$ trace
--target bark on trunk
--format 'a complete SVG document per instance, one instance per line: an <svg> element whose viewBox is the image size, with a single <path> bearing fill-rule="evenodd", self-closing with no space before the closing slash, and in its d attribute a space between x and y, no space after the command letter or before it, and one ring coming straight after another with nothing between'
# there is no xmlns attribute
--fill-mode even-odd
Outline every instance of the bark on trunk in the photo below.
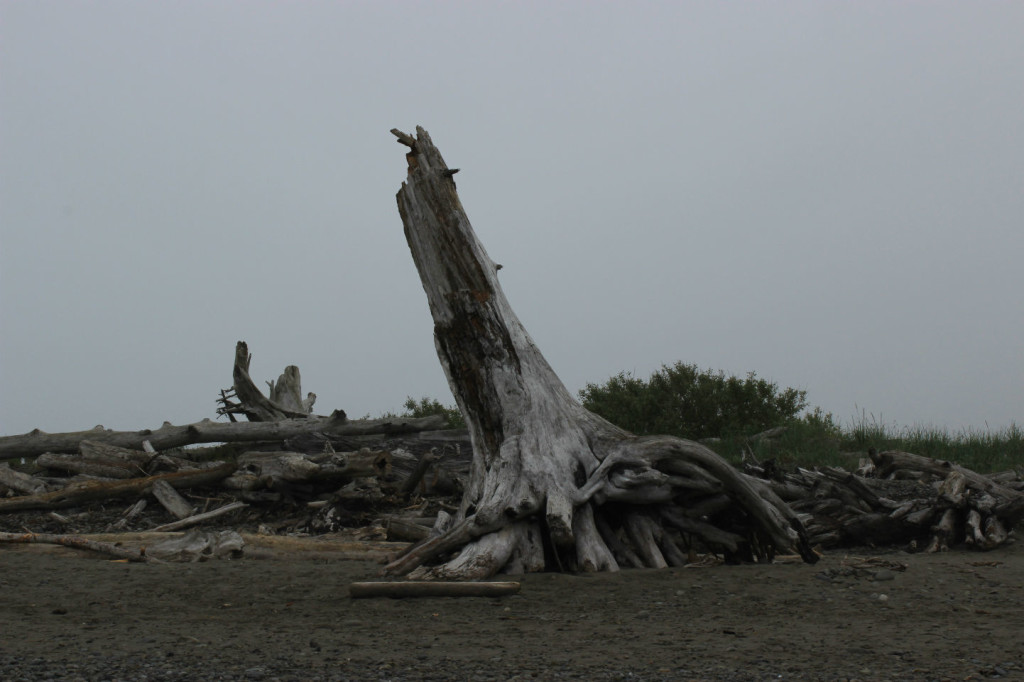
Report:
<svg viewBox="0 0 1024 682"><path fill-rule="evenodd" d="M387 572L436 578L477 580L502 570L524 570L547 566L586 571L617 570L622 560L654 567L677 562L690 538L664 523L658 509L666 508L687 517L687 508L710 495L726 494L731 503L719 517L730 533L742 538L736 557L768 561L775 551L797 551L809 562L816 560L795 514L764 483L740 473L704 445L672 437L637 438L584 409L558 379L509 305L497 280L498 267L478 240L459 201L452 175L426 131L418 127L416 137L392 131L408 149L408 176L396 198L407 238L434 320L436 351L470 431L474 454L471 476L458 513L444 534L424 541L387 567ZM426 568L440 558L446 563Z"/></svg>

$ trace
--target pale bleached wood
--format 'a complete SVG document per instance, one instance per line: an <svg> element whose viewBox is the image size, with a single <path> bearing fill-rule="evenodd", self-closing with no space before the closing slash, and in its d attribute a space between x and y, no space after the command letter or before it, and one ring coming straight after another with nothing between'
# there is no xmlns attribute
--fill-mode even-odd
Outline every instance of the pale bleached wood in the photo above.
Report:
<svg viewBox="0 0 1024 682"><path fill-rule="evenodd" d="M195 506L186 501L166 480L159 480L154 482L151 489L153 495L164 508L179 520L191 516L195 510Z"/></svg>
<svg viewBox="0 0 1024 682"><path fill-rule="evenodd" d="M693 495L696 503L716 484L724 490L729 504L741 507L752 521L740 536L746 552L764 560L775 551L797 551L809 562L816 561L799 519L764 483L741 474L705 446L675 438L639 439L584 409L559 380L510 306L497 279L500 267L492 260L474 232L458 198L453 175L425 130L418 128L415 135L392 131L407 148L408 175L396 197L406 236L432 314L437 354L468 428L473 448L472 468L459 511L445 534L427 539L385 568L389 574L405 575L424 565L414 575L445 579L484 578L507 566L512 557L535 553L521 545L539 532L551 546L558 569L613 570L617 565L605 533L628 520L626 537L635 545L629 552L650 567L666 565L663 547L678 561L679 552L673 540L666 542L659 514L623 515L620 505L675 505L679 496ZM429 563L457 549L456 556L433 568ZM672 462L685 464L666 473Z"/></svg>
<svg viewBox="0 0 1024 682"><path fill-rule="evenodd" d="M181 530L225 515L236 510L248 507L245 502L236 501L205 513L192 515L174 522L161 525L153 529L155 532Z"/></svg>

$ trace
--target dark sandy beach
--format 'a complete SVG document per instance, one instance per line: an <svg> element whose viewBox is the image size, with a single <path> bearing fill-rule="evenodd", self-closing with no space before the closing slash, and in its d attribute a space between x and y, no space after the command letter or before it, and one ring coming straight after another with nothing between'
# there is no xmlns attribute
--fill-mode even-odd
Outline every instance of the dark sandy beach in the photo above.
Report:
<svg viewBox="0 0 1024 682"><path fill-rule="evenodd" d="M990 553L959 551L930 555L864 551L827 554L819 564L719 565L584 576L542 573L523 577L521 594L504 598L350 599L347 589L351 581L375 579L380 566L372 561L337 560L329 555L252 554L251 558L188 564L125 564L62 547L0 546L0 679L211 680L483 680L532 679L713 680L882 679L905 680L1024 679L1024 554L1018 544Z"/></svg>

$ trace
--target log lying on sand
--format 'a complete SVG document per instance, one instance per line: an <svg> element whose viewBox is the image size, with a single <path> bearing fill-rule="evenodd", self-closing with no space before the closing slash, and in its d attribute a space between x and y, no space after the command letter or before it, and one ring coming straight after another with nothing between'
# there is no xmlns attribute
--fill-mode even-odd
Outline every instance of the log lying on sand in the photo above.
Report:
<svg viewBox="0 0 1024 682"><path fill-rule="evenodd" d="M352 598L364 598L387 597L391 598L460 597L499 597L517 594L522 586L517 582L450 582L428 581L403 581L399 582L351 582L349 591Z"/></svg>
<svg viewBox="0 0 1024 682"><path fill-rule="evenodd" d="M0 543L35 543L60 545L72 548L99 552L120 559L137 562L144 562L150 560L143 551L128 549L110 543L87 539L77 536L34 533L10 533L0 532Z"/></svg>

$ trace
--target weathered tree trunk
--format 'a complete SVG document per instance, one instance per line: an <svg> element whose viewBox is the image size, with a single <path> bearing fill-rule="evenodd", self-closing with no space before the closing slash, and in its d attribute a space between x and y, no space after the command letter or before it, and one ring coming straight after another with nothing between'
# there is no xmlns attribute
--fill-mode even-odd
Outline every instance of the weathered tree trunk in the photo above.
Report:
<svg viewBox="0 0 1024 682"><path fill-rule="evenodd" d="M636 437L584 409L564 387L512 310L497 281L498 268L475 235L458 197L452 175L426 131L418 127L416 138L393 129L400 142L408 146L408 178L396 196L407 239L429 303L439 359L468 426L475 453L470 478L457 516L442 535L426 540L389 565L387 572L437 578L478 579L500 571L538 570L546 566L585 571L616 570L622 562L658 567L682 561L691 535L678 533L659 513L662 508L686 517L688 505L724 493L730 504L718 513L710 525L727 524L730 537L740 538L735 557L768 560L776 550L797 551L810 563L816 560L795 514L764 484L735 470L710 449L691 441L670 437ZM439 558L444 564L427 568Z"/></svg>

